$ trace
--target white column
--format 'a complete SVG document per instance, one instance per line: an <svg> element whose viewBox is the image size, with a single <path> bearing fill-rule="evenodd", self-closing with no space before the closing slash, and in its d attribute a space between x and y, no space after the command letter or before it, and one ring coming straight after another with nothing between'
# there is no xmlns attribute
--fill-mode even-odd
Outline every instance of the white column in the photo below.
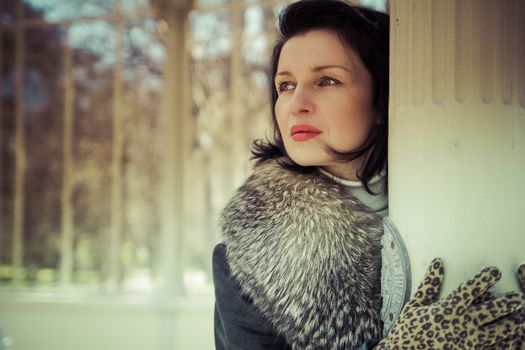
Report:
<svg viewBox="0 0 525 350"><path fill-rule="evenodd" d="M165 89L161 107L161 116L162 166L162 178L160 198L161 206L161 245L159 252L161 256L160 286L163 292L175 296L184 294L182 265L183 209L183 178L184 140L186 129L185 119L188 115L187 102L188 73L186 51L186 27L187 19L191 6L191 2L160 1L158 5L159 12L166 22L167 28L165 41L166 55L164 71Z"/></svg>
<svg viewBox="0 0 525 350"><path fill-rule="evenodd" d="M500 0L496 1L466 0L400 0L391 2L391 56L389 174L390 215L404 239L409 253L412 267L412 292L420 281L428 264L433 257L443 257L445 264L445 282L443 292L447 293L482 267L492 265L499 266L504 275L495 290L518 290L515 275L516 266L525 259L525 7L525 1Z"/></svg>
<svg viewBox="0 0 525 350"><path fill-rule="evenodd" d="M231 14L232 18L231 27L232 42L230 74L230 120L231 140L230 142L232 155L230 159L231 171L232 187L236 188L242 184L246 176L246 145L244 141L245 138L243 124L243 119L247 117L243 113L241 98L243 89L242 72L242 46L243 34L242 36L244 7L240 0L232 0L232 10Z"/></svg>
<svg viewBox="0 0 525 350"><path fill-rule="evenodd" d="M188 60L186 48L188 14L193 3L189 0L160 0L155 2L158 15L165 20L167 26L165 34L165 44L166 54L164 70L165 87L161 107L161 126L162 160L160 195L161 211L160 215L161 227L161 234L159 251L160 257L160 266L156 294L153 301L158 317L158 327L159 341L156 348L160 350L173 350L176 342L175 336L176 304L185 293L183 282L183 191L184 155L185 149L184 140L188 131L186 120L189 114L189 77Z"/></svg>

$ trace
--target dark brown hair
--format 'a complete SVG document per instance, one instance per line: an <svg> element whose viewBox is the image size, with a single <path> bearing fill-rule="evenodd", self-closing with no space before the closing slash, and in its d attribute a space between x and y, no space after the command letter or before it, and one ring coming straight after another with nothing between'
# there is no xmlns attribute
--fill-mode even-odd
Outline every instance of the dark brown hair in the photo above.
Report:
<svg viewBox="0 0 525 350"><path fill-rule="evenodd" d="M279 159L279 163L286 168L303 173L315 171L315 167L306 167L298 165L287 154L277 123L275 112L275 106L278 96L274 83L281 51L285 43L291 38L315 29L329 30L337 33L342 43L351 48L356 52L371 75L373 80L373 107L376 111L380 119L380 123L375 124L363 145L357 150L350 152L340 152L329 148L327 149L334 157L342 162L348 162L361 156L367 155L357 176L371 194L368 184L373 175L386 168L387 162L389 73L389 18L387 14L350 4L341 0L301 0L286 7L279 17L279 36L274 47L268 73L272 114L273 140L255 140L252 145L252 158L258 162L270 159Z"/></svg>

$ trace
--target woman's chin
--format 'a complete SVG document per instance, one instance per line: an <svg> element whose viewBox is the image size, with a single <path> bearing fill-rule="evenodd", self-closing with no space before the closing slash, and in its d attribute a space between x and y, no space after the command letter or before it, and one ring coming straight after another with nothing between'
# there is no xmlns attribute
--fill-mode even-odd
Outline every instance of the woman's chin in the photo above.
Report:
<svg viewBox="0 0 525 350"><path fill-rule="evenodd" d="M290 156L291 159L296 163L301 166L307 167L316 166L323 166L326 164L326 160L320 159L321 158L316 158L309 156L300 156L294 155L296 156Z"/></svg>

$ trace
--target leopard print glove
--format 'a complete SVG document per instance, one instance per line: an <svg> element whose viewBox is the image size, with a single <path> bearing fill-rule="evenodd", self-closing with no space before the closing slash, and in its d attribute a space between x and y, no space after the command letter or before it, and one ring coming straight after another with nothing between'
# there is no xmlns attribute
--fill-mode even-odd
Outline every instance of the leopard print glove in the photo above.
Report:
<svg viewBox="0 0 525 350"><path fill-rule="evenodd" d="M493 346L489 346L484 348L484 350L525 350L525 328L521 334L517 334L513 337L511 337L502 340ZM489 301L493 300L501 296L500 294L493 292L488 290L483 294L474 300L473 305L480 304ZM519 286L523 293L525 294L525 263L522 263L519 267L516 274ZM521 311L524 315L525 318L525 308L522 308Z"/></svg>
<svg viewBox="0 0 525 350"><path fill-rule="evenodd" d="M523 329L521 334L517 334L513 337L507 339L503 339L494 346L486 347L485 350L525 350L525 329ZM521 290L525 295L525 262L518 267L517 274L517 279ZM488 291L482 296L486 300L492 300L500 296L498 294ZM525 319L525 308L521 308L521 313Z"/></svg>
<svg viewBox="0 0 525 350"><path fill-rule="evenodd" d="M465 282L443 300L438 300L439 294L443 280L444 272L442 260L438 258L433 260L415 294L404 307L399 318L394 325L391 332L373 349L377 350L412 349L433 350L444 349L452 350L459 349L484 349L511 338L525 329L525 320L521 312L513 312L525 306L525 297L519 293L510 293L492 300L476 304L472 302L483 294L501 278L501 272L495 267L489 267L484 269L473 278Z"/></svg>

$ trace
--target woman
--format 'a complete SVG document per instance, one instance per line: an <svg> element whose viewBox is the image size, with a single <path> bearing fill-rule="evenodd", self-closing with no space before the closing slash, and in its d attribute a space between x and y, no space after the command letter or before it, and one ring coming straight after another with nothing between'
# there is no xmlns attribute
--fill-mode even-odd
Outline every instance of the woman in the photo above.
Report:
<svg viewBox="0 0 525 350"><path fill-rule="evenodd" d="M388 75L389 21L387 15L334 0L303 0L288 6L280 18L280 34L271 59L270 86L274 131L274 140L254 143L253 157L258 160L253 173L222 212L221 225L224 241L215 248L213 262L216 297L215 331L216 349L370 349L382 336L380 279L382 219L387 213L387 185ZM388 349L398 346L429 349L442 340L451 348L492 344L516 332L524 321L512 318L505 332L492 326L490 335L479 328L487 322L469 323L485 307L480 300L487 289L500 278L496 268L487 269L458 289L462 294L452 295L443 302L436 301L443 274L442 262L436 259L430 266L424 281L389 334L376 347ZM509 314L524 301L519 295L513 293L499 300L497 311L483 316L487 321ZM438 322L431 323L413 319L414 315L426 319L435 314L444 315L439 321L451 322L456 326L449 330ZM408 334L419 329L416 341Z"/></svg>

